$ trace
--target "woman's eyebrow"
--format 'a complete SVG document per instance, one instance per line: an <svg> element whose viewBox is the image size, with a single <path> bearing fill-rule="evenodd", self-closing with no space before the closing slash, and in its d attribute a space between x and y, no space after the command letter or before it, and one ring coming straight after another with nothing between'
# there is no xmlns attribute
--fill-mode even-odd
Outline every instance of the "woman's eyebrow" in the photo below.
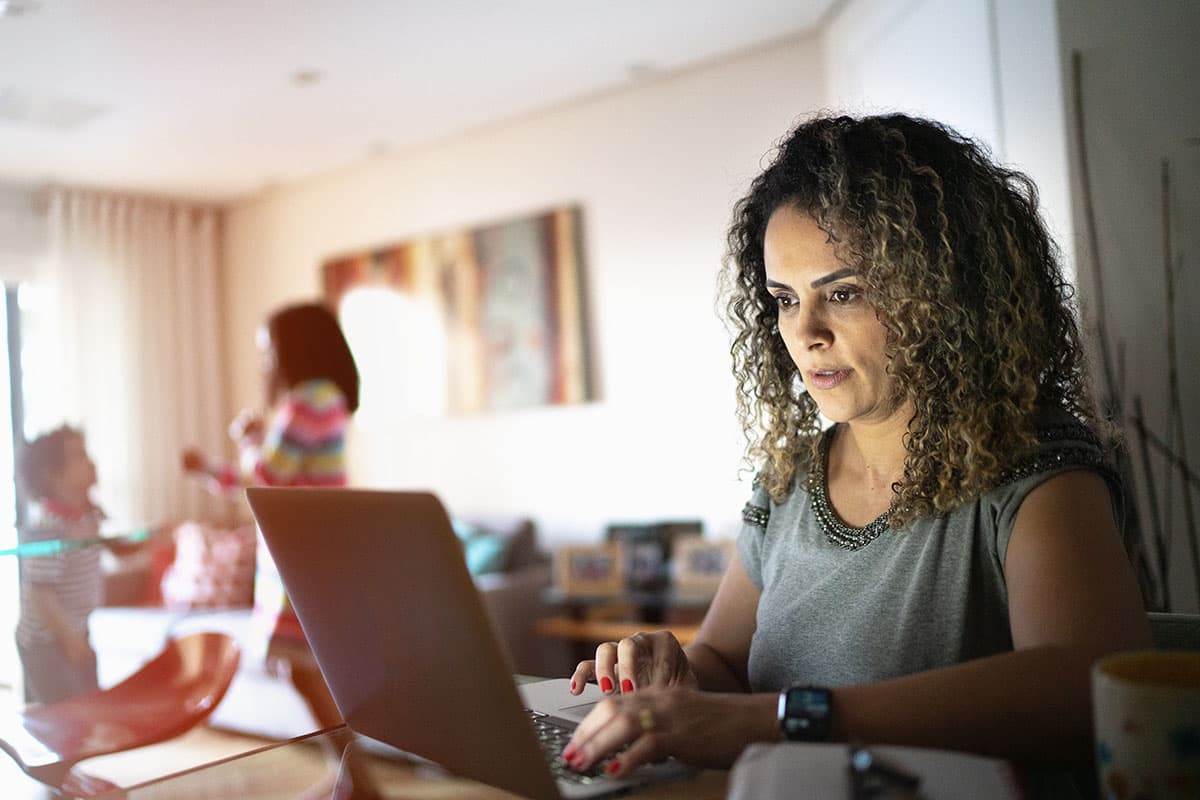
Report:
<svg viewBox="0 0 1200 800"><path fill-rule="evenodd" d="M765 283L766 287L770 289L778 289L790 291L792 290L792 286L768 278Z"/></svg>
<svg viewBox="0 0 1200 800"><path fill-rule="evenodd" d="M815 289L826 284L846 277L853 276L857 273L851 268L842 268L819 278L811 282L810 287Z"/></svg>

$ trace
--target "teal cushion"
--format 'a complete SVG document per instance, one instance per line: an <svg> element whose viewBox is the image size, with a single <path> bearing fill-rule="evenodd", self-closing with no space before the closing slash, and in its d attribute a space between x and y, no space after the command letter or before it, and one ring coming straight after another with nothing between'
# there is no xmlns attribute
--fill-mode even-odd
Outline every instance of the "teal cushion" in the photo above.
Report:
<svg viewBox="0 0 1200 800"><path fill-rule="evenodd" d="M469 572L474 576L503 571L509 552L510 541L506 538L488 532L478 527L459 520L454 520L453 527L463 546L464 554Z"/></svg>

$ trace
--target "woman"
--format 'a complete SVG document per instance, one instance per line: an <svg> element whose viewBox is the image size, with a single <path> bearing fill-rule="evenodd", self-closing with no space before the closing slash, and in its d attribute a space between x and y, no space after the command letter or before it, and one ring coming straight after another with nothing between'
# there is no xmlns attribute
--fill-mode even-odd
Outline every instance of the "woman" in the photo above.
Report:
<svg viewBox="0 0 1200 800"><path fill-rule="evenodd" d="M748 743L788 738L899 744L970 750L1033 765L1084 765L1090 759L1089 665L1101 654L1150 642L1141 602L1118 535L1121 487L1104 463L1068 287L1037 209L1036 190L1027 177L993 164L980 146L934 122L899 116L816 118L797 127L736 207L724 275L740 412L759 476L732 563L693 644L684 649L665 631L604 644L574 672L575 692L590 678L614 694L585 718L562 755L581 770L629 746L605 768L616 776L665 755L704 765L729 766Z"/></svg>
<svg viewBox="0 0 1200 800"><path fill-rule="evenodd" d="M253 412L243 411L230 426L230 435L239 445L240 467L210 463L197 449L185 450L182 460L185 471L209 477L215 492L239 492L247 484L275 486L346 486L345 438L349 420L358 407L359 379L356 364L335 315L325 305L309 303L288 306L273 313L258 334L268 403L273 409L268 426ZM283 667L322 729L340 725L342 720L292 608L285 595L264 547L260 547L256 593L256 614L270 632L266 652L267 662ZM375 795L364 769L353 763L358 796Z"/></svg>

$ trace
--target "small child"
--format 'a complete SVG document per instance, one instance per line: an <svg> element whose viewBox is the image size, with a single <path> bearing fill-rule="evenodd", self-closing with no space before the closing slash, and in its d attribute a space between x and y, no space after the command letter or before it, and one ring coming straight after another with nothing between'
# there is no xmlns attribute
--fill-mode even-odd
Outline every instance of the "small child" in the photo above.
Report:
<svg viewBox="0 0 1200 800"><path fill-rule="evenodd" d="M102 581L100 562L102 547L66 547L58 553L21 559L21 611L16 638L24 672L26 702L55 702L98 688L96 656L88 637L88 616L101 601ZM18 469L23 488L34 502L29 520L19 533L21 543L55 540L96 539L103 514L88 496L96 481L96 469L86 450L82 431L64 425L31 441L21 452Z"/></svg>

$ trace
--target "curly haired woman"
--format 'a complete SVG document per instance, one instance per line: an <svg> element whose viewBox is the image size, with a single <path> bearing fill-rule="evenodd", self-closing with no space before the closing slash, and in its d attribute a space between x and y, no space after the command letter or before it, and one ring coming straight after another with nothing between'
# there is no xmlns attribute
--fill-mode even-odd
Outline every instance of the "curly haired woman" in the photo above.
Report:
<svg viewBox="0 0 1200 800"><path fill-rule="evenodd" d="M1121 486L1106 465L1107 441L1093 414L1070 290L1038 212L1036 189L1027 177L992 163L983 147L932 121L896 116L814 118L793 131L735 209L724 276L739 412L759 475L732 563L694 643L685 649L666 631L601 645L574 673L576 691L593 678L611 695L582 722L563 755L568 764L584 770L627 746L605 769L617 776L668 754L698 764L728 766L750 742L790 739L870 742L947 748L995 755L1033 768L1086 766L1090 758L1089 665L1103 653L1150 643L1137 585L1120 543Z"/></svg>

